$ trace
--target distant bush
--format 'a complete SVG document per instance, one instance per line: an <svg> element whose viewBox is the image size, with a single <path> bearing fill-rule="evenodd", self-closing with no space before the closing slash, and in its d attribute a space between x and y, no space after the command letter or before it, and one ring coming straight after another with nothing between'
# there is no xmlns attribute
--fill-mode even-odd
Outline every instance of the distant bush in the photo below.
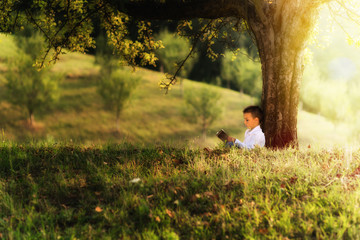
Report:
<svg viewBox="0 0 360 240"><path fill-rule="evenodd" d="M130 72L123 69L118 70L110 72L110 73L102 75L98 87L98 92L102 98L104 102L106 108L114 112L116 117L116 126L118 130L119 124L120 115L123 110L133 91L139 82L140 78L135 76Z"/></svg>
<svg viewBox="0 0 360 240"><path fill-rule="evenodd" d="M262 81L261 64L249 58L250 57L240 53L236 56L230 51L226 51L221 65L221 73L222 85L227 87L233 89L240 91L253 96L259 98L261 97L262 89ZM245 50L241 50L241 52L246 52Z"/></svg>
<svg viewBox="0 0 360 240"><path fill-rule="evenodd" d="M100 73L100 79L97 90L103 100L105 107L109 110L114 112L116 117L116 127L119 131L119 122L120 116L127 102L130 98L133 91L139 83L140 78L135 76L130 72L122 68L119 63L120 61L120 57L113 54L113 49L107 43L106 37L100 35L97 40L96 57L96 62L101 66Z"/></svg>
<svg viewBox="0 0 360 240"><path fill-rule="evenodd" d="M187 107L186 114L192 121L200 123L204 139L206 136L206 131L213 122L221 116L222 110L219 103L221 96L219 93L207 87L197 89L189 89L185 91L184 99Z"/></svg>

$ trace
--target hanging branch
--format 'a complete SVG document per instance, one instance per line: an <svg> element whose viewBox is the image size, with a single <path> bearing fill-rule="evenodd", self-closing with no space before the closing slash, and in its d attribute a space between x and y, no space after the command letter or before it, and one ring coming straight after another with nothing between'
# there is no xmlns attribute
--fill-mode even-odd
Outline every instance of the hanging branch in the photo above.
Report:
<svg viewBox="0 0 360 240"><path fill-rule="evenodd" d="M66 9L66 13L67 15L66 20L64 20L62 24L52 36L48 34L48 32L41 26L39 24L34 17L31 12L31 10L27 9L26 8L25 13L28 18L44 35L49 45L46 51L39 64L39 68L43 68L47 57L52 49L52 47L55 51L53 58L48 62L50 62L58 60L58 57L62 51L63 47L68 45L69 41L69 38L63 38L62 42L57 43L56 44L55 39L66 26L68 23L68 21L70 13L69 11L70 7L70 2L69 0ZM73 36L76 31L81 24L95 14L104 7L104 4L99 4L99 6L92 11L87 13L84 17L83 17L75 24L72 27L67 33L68 36Z"/></svg>
<svg viewBox="0 0 360 240"><path fill-rule="evenodd" d="M347 36L350 40L351 41L353 41L351 35L346 29L337 19L337 17L342 17L360 26L360 15L353 10L346 6L346 4L341 0L337 0L335 1L339 6L341 8L337 9L334 9L330 4L329 2L328 7L331 16L333 20L338 26ZM340 9L342 9L345 11L347 18L339 14ZM355 43L358 44L358 43L359 42ZM354 19L357 18L359 19Z"/></svg>
<svg viewBox="0 0 360 240"><path fill-rule="evenodd" d="M181 61L175 73L169 77L166 78L170 81L168 82L164 82L163 80L160 84L160 87L166 91L165 93L167 94L170 87L176 83L177 79L176 79L181 70L186 62L195 50L196 47L201 38L205 32L207 32L211 25L215 20L210 20L208 24L206 26L202 31L198 33L194 39L191 49L187 56L186 56L184 60Z"/></svg>
<svg viewBox="0 0 360 240"><path fill-rule="evenodd" d="M165 89L167 95L169 88L176 83L178 74L179 74L186 62L191 56L195 50L197 45L201 39L204 35L206 33L209 31L218 33L220 30L228 24L228 22L221 19L222 20L220 24L218 24L215 28L212 26L215 21L216 23L216 20L212 19L207 24L202 30L195 35L193 43L190 51L187 55L184 60L180 61L176 71L175 73L165 78L170 81L166 82L162 81L159 86L163 89ZM207 42L211 42L216 36L217 35L214 35L210 37L212 38L207 39ZM210 49L212 44L208 44L208 49Z"/></svg>

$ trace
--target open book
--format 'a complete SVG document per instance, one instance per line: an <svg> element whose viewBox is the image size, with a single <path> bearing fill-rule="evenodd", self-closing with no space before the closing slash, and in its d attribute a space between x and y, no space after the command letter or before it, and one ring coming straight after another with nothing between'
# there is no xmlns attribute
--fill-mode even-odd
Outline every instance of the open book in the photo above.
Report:
<svg viewBox="0 0 360 240"><path fill-rule="evenodd" d="M226 142L228 138L228 134L222 129L220 130L216 133L217 137L221 139L221 140L225 142L225 140Z"/></svg>

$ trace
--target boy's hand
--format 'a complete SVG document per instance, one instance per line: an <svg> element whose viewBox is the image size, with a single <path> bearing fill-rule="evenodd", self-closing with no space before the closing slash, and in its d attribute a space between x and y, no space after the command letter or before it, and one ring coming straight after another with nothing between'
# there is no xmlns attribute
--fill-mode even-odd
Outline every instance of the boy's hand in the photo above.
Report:
<svg viewBox="0 0 360 240"><path fill-rule="evenodd" d="M236 138L229 136L228 135L227 142L235 142Z"/></svg>

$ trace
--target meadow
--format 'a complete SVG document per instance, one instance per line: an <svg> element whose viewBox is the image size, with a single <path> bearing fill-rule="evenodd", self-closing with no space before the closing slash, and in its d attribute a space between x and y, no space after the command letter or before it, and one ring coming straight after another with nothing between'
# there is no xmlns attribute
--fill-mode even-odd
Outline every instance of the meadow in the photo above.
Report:
<svg viewBox="0 0 360 240"><path fill-rule="evenodd" d="M294 239L358 239L360 235L360 222L358 177L360 173L360 150L348 151L339 149L316 151L311 149L274 151L263 149L244 151L236 149L225 149L220 146L210 153L197 149L162 147L142 147L127 144L105 145L89 147L43 143L20 145L4 141L0 148L0 237L6 239Z"/></svg>

